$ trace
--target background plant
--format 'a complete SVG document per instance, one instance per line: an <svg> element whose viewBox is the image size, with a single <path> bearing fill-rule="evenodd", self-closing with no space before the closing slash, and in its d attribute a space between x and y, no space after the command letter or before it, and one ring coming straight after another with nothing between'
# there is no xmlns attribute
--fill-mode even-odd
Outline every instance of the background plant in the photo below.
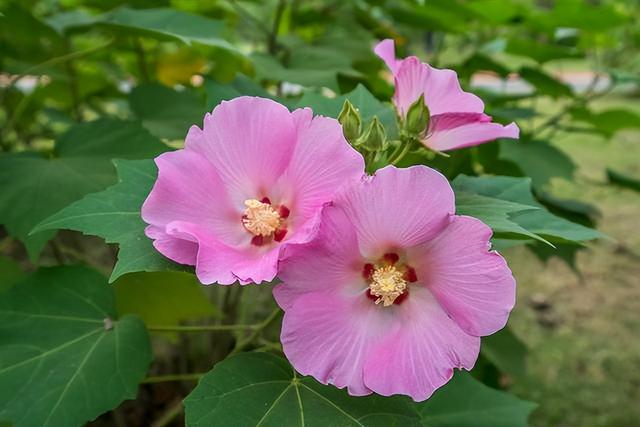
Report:
<svg viewBox="0 0 640 427"><path fill-rule="evenodd" d="M638 2L629 1L551 1L481 0L470 2L434 1L270 1L171 2L71 1L0 1L1 84L0 175L1 271L0 322L0 418L16 425L79 425L99 417L95 424L137 425L179 423L184 396L186 425L236 424L242 414L249 424L264 423L372 424L384 420L422 425L524 425L533 405L488 387L526 389L530 383L524 360L527 348L509 328L483 340L482 357L472 375L460 375L428 401L417 405L400 398L355 398L296 375L279 356L279 313L270 298L270 286L221 288L199 286L191 273L158 255L144 236L139 210L156 176L152 156L180 146L187 129L222 100L242 95L269 96L292 108L309 105L317 113L337 118L347 99L360 112L363 132L380 121L391 153L398 133L388 99L393 91L383 65L370 50L376 39L395 38L403 55L415 53L435 66L456 69L464 82L484 99L488 113L501 122L517 121L522 131L520 142L501 141L437 156L417 148L395 157L399 165L426 164L442 171L454 183L458 212L480 217L495 230L494 245L509 256L519 244L540 258L558 257L575 268L576 254L586 242L603 236L596 229L598 206L556 195L553 182L573 180L577 166L571 151L558 146L564 135L598 135L604 145L621 130L640 126L640 117L631 109L598 105L599 100L615 92L633 99L638 83ZM640 180L612 167L607 174L610 184L639 189ZM586 81L559 79L557 71L563 67L583 67Z"/></svg>

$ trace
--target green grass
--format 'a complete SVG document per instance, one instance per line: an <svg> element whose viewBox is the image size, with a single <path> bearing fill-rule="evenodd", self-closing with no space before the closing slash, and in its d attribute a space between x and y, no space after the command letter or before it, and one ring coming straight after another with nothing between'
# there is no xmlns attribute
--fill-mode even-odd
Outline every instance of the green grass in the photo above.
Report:
<svg viewBox="0 0 640 427"><path fill-rule="evenodd" d="M609 141L585 134L557 135L553 143L571 156L578 167L574 182L558 181L552 183L553 194L593 203L603 213L598 226L614 240L593 243L577 257L578 274L556 258L545 264L535 259L522 247L505 253L518 281L518 301L509 323L530 348L528 363L529 382L514 385L513 391L540 404L532 419L532 425L542 427L626 427L638 425L640 418L640 367L640 251L640 193L607 185L605 168L609 167L640 178L640 132L620 132ZM640 101L610 97L599 102L599 109L614 106L640 110Z"/></svg>

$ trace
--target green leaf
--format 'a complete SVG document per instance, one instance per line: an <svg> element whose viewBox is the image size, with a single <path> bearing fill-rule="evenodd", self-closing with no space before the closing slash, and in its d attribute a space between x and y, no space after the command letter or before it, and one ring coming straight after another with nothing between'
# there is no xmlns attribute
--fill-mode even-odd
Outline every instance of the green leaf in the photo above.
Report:
<svg viewBox="0 0 640 427"><path fill-rule="evenodd" d="M295 108L309 107L313 110L314 114L337 118L344 104L345 100L349 100L358 110L362 119L363 124L370 122L375 115L381 121L389 137L397 136L395 113L390 105L382 102L373 96L363 85L359 84L354 90L346 94L332 98L325 97L319 94L312 92L305 92L297 104Z"/></svg>
<svg viewBox="0 0 640 427"><path fill-rule="evenodd" d="M549 211L555 215L560 216L573 222L581 224L591 228L595 228L596 221L601 215L600 211L593 205L579 200L561 198L545 191L537 191L537 198Z"/></svg>
<svg viewBox="0 0 640 427"><path fill-rule="evenodd" d="M596 113L584 108L576 108L570 111L573 119L586 122L593 126L594 130L608 137L612 136L618 131L625 129L635 129L640 128L640 115L630 110L624 109L612 109Z"/></svg>
<svg viewBox="0 0 640 427"><path fill-rule="evenodd" d="M439 390L428 400L417 405L419 411L422 416L422 425L426 427L527 427L529 414L538 406L531 402L521 400L514 396L488 387L477 381L468 372L458 371L450 382Z"/></svg>
<svg viewBox="0 0 640 427"><path fill-rule="evenodd" d="M52 231L30 234L35 225L44 219L87 194L104 189L115 182L116 176L111 160L113 158L135 159L155 156L167 149L159 140L151 135L137 123L110 119L103 119L76 125L58 139L53 154L47 158L34 153L22 153L0 155L0 188L4 188L0 195L0 223L4 224L10 234L23 242L32 260L36 259L45 244L53 235Z"/></svg>
<svg viewBox="0 0 640 427"><path fill-rule="evenodd" d="M504 65L498 62L492 58L479 52L474 52L471 56L464 61L458 69L460 76L469 80L477 71L491 71L504 78L508 76L511 70Z"/></svg>
<svg viewBox="0 0 640 427"><path fill-rule="evenodd" d="M80 426L119 405L122 401L136 397L138 383L144 378L151 360L149 338L141 321L136 316L125 316L116 321L114 294L102 276L95 271L79 267L43 268L0 297L0 418L13 421L17 427Z"/></svg>
<svg viewBox="0 0 640 427"><path fill-rule="evenodd" d="M217 47L237 52L238 50L221 37L224 27L224 22L170 8L131 9L126 7L122 7L101 15L95 16L88 16L79 12L73 13L65 12L61 14L51 16L47 21L58 31L66 31L83 27L89 28L95 24L99 24L117 31L144 35L161 39L178 40L188 45L194 43Z"/></svg>
<svg viewBox="0 0 640 427"><path fill-rule="evenodd" d="M553 248L547 245L540 244L536 243L529 245L528 248L537 258L546 263L553 258L557 258L561 260L579 276L581 275L576 263L576 258L578 251L585 249L583 246L579 246L572 244L558 244Z"/></svg>
<svg viewBox="0 0 640 427"><path fill-rule="evenodd" d="M562 97L573 97L573 91L569 86L553 77L540 68L536 68L524 66L519 69L518 74L535 88L538 94L550 96L555 99Z"/></svg>
<svg viewBox="0 0 640 427"><path fill-rule="evenodd" d="M465 372L456 372L453 379L425 402L415 403L403 396L385 397L374 395L363 397L354 397L332 386L323 386L310 377L300 377L283 358L266 353L243 353L220 362L200 380L198 385L184 401L187 426L281 426L298 425L311 427L316 426L387 426L462 427L507 426L512 427L525 426L529 414L536 405L499 391L486 387Z"/></svg>
<svg viewBox="0 0 640 427"><path fill-rule="evenodd" d="M454 189L457 193L463 191L530 206L537 209L509 214L509 219L525 229L551 242L563 243L584 241L604 237L601 233L596 230L568 221L552 214L535 200L531 192L531 180L527 178L506 177L502 176L490 177L471 177L460 174L452 183ZM507 235L500 235L501 238L510 237Z"/></svg>
<svg viewBox="0 0 640 427"><path fill-rule="evenodd" d="M480 15L486 20L494 24L504 24L517 17L519 13L525 15L528 11L526 10L527 4L519 2L506 2L503 0L478 0L468 3L468 7L470 8Z"/></svg>
<svg viewBox="0 0 640 427"><path fill-rule="evenodd" d="M251 58L255 67L257 77L262 80L279 81L284 81L298 84L303 86L316 88L327 87L335 91L339 90L337 77L341 74L356 78L362 77L361 73L352 68L351 60L336 49L331 47L302 45L294 48L287 62L287 66L282 65L276 58L264 53L252 53Z"/></svg>
<svg viewBox="0 0 640 427"><path fill-rule="evenodd" d="M394 19L401 23L404 23L418 28L422 30L439 31L461 33L468 30L469 22L482 16L478 14L465 3L460 1L434 0L423 6L414 5L410 7L391 7L390 12Z"/></svg>
<svg viewBox="0 0 640 427"><path fill-rule="evenodd" d="M16 74L24 71L37 63L41 63L60 53L63 46L62 38L47 24L32 14L28 5L23 2L3 2L0 6L2 13L0 17L0 48L2 52L3 71ZM8 63L7 58L14 58L20 61L20 66L7 67Z"/></svg>
<svg viewBox="0 0 640 427"><path fill-rule="evenodd" d="M244 75L238 75L235 80L228 84L224 84L214 80L206 79L204 86L207 97L207 110L211 111L224 100L229 100L241 96L256 96L273 99L276 99L258 84Z"/></svg>
<svg viewBox="0 0 640 427"><path fill-rule="evenodd" d="M606 171L608 180L612 183L623 187L637 191L640 191L640 178L631 176L617 171L608 167Z"/></svg>
<svg viewBox="0 0 640 427"><path fill-rule="evenodd" d="M34 231L58 229L69 229L102 237L109 243L119 243L118 259L110 278L110 283L125 273L143 271L147 272L184 269L163 256L154 248L151 241L144 233L145 224L140 215L140 210L155 181L158 170L152 160L127 161L123 160L114 160L118 173L119 183L101 192L91 194L42 221Z"/></svg>
<svg viewBox="0 0 640 427"><path fill-rule="evenodd" d="M482 345L481 350L483 355L498 368L502 372L516 378L523 378L526 374L526 361L527 347L513 332L510 328L506 327L496 333L482 338ZM545 247L549 247L546 245L539 245Z"/></svg>
<svg viewBox="0 0 640 427"><path fill-rule="evenodd" d="M133 273L124 275L114 283L117 311L121 314L138 314L147 325L160 326L172 326L178 324L180 321L215 315L217 312L203 291L203 287L192 274L173 272L158 272L154 273ZM176 334L168 334L169 337L174 338Z"/></svg>
<svg viewBox="0 0 640 427"><path fill-rule="evenodd" d="M64 34L71 30L91 26L99 21L99 17L92 15L85 11L80 9L72 10L62 12L52 15L45 19L45 22L59 33Z"/></svg>
<svg viewBox="0 0 640 427"><path fill-rule="evenodd" d="M565 0L554 3L553 12L544 19L549 26L576 28L588 32L601 32L610 30L615 27L624 24L627 20L623 14L618 10L624 10L616 7L616 4L597 3L593 3L583 0Z"/></svg>
<svg viewBox="0 0 640 427"><path fill-rule="evenodd" d="M193 392L184 400L186 423L188 427L205 426L209 427L222 426L305 426L387 426L392 425L419 426L419 418L406 399L397 397L387 398L377 396L349 397L345 391L329 386L323 386L310 377L299 377L284 359L267 353L243 353L217 363L211 371L201 378Z"/></svg>
<svg viewBox="0 0 640 427"><path fill-rule="evenodd" d="M540 63L542 63L557 59L570 58L577 58L583 56L581 52L574 48L550 44L537 41L532 39L518 38L510 38L507 43L506 52L512 54L531 58Z"/></svg>
<svg viewBox="0 0 640 427"><path fill-rule="evenodd" d="M131 108L142 123L152 134L161 138L174 139L184 139L191 125L196 124L201 124L205 111L205 101L196 93L190 90L177 91L158 84L143 84L135 87L129 95L129 101Z"/></svg>
<svg viewBox="0 0 640 427"><path fill-rule="evenodd" d="M495 234L503 233L507 233L525 236L525 238L541 239L539 236L523 228L515 222L510 219L510 215L514 213L533 209L537 209L537 207L512 202L496 198L488 197L464 191L456 191L456 213L460 215L465 215L472 216L481 220L486 224L491 227Z"/></svg>
<svg viewBox="0 0 640 427"><path fill-rule="evenodd" d="M525 175L531 178L533 187L539 191L549 184L552 178L563 178L569 181L573 179L574 172L576 167L572 160L562 151L547 142L538 140L530 141L521 141L517 142L513 141L500 140L500 159L511 161L516 164Z"/></svg>
<svg viewBox="0 0 640 427"><path fill-rule="evenodd" d="M0 293L10 288L17 283L23 280L25 276L25 274L17 263L11 259L6 257L0 256Z"/></svg>

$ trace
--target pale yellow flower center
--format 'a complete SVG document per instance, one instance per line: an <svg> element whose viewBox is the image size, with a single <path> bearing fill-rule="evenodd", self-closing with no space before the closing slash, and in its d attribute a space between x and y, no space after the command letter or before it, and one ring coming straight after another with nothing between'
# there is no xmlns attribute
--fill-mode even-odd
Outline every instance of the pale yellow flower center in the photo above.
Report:
<svg viewBox="0 0 640 427"><path fill-rule="evenodd" d="M394 265L386 265L384 266L375 268L371 276L371 282L369 287L371 295L377 297L376 304L383 303L383 306L389 306L393 304L396 299L404 292L407 286L407 282L403 277L403 273L398 270Z"/></svg>
<svg viewBox="0 0 640 427"><path fill-rule="evenodd" d="M277 228L281 225L281 216L270 204L261 202L255 199L249 199L244 202L246 208L242 220L243 225L248 231L257 236L271 236Z"/></svg>

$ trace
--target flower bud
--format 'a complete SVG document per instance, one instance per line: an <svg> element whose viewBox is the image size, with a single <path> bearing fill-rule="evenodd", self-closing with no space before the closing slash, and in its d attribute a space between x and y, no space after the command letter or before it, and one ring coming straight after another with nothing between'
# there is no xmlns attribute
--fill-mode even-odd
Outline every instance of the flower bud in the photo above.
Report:
<svg viewBox="0 0 640 427"><path fill-rule="evenodd" d="M430 117L430 112L424 100L424 95L421 95L410 107L407 113L404 125L404 130L408 133L413 135L420 134L428 128Z"/></svg>
<svg viewBox="0 0 640 427"><path fill-rule="evenodd" d="M363 148L368 151L379 151L386 148L386 133L382 124L376 116L375 116L364 133L357 143L358 146Z"/></svg>
<svg viewBox="0 0 640 427"><path fill-rule="evenodd" d="M345 100L343 107L338 117L338 120L342 126L344 136L349 142L353 142L360 136L361 130L361 119L358 111L349 100Z"/></svg>

